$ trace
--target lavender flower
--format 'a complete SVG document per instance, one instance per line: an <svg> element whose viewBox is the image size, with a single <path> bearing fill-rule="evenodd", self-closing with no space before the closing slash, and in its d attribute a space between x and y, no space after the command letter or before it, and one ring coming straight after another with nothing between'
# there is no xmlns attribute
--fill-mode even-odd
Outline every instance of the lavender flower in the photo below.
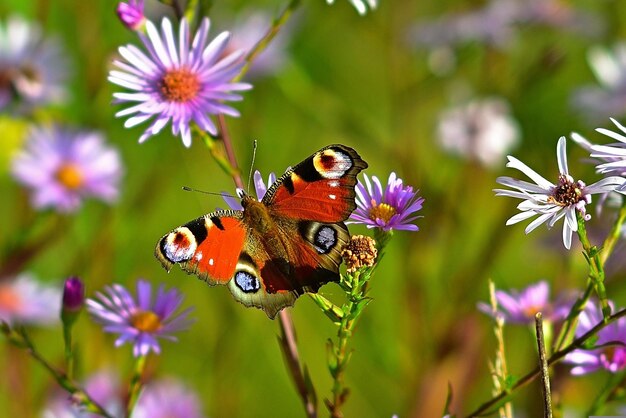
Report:
<svg viewBox="0 0 626 418"><path fill-rule="evenodd" d="M368 12L368 7L373 10L376 9L378 1L376 0L347 0L350 2L360 15L364 15ZM327 0L327 4L333 4L335 0Z"/></svg>
<svg viewBox="0 0 626 418"><path fill-rule="evenodd" d="M356 203L357 207L346 223L357 223L365 225L369 228L379 228L386 232L392 230L401 230L418 231L418 227L411 222L421 217L414 214L421 209L424 199L417 195L418 191L414 192L412 186L404 186L403 182L393 171L389 177L385 190L376 176L372 176L373 187L368 176L364 173L364 183L359 181L356 187Z"/></svg>
<svg viewBox="0 0 626 418"><path fill-rule="evenodd" d="M499 99L485 99L472 101L466 105L453 108L443 112L439 119L438 128L438 139L443 148L453 153L461 155L469 159L478 160L482 165L493 166L501 161L509 150L519 142L519 128L517 123L511 116L506 102Z"/></svg>
<svg viewBox="0 0 626 418"><path fill-rule="evenodd" d="M516 190L494 189L496 196L508 196L524 200L517 207L521 212L509 219L505 225L511 225L538 215L525 229L526 235L543 223L547 223L549 228L562 218L565 218L563 229L563 242L566 249L571 248L572 233L578 230L576 211L580 213L585 220L589 220L592 216L586 213L586 205L591 203L591 194L606 193L624 184L625 179L618 177L607 177L589 186L581 181L575 181L568 171L566 152L566 142L565 137L560 137L557 146L557 160L560 173L557 184L553 184L516 158L509 156L507 167L518 169L536 183L534 184L509 177L498 177L496 182Z"/></svg>
<svg viewBox="0 0 626 418"><path fill-rule="evenodd" d="M128 3L123 2L119 2L117 7L116 12L121 22L128 28L132 30L137 30L144 26L146 19L144 15L144 0L129 0Z"/></svg>
<svg viewBox="0 0 626 418"><path fill-rule="evenodd" d="M144 280L137 280L137 300L133 299L129 292L123 286L115 284L106 288L106 295L97 291L95 299L87 299L87 306L88 310L95 320L103 325L105 332L120 334L115 343L116 347L128 342L134 344L133 353L135 357L147 355L151 350L158 354L161 350L157 338L167 339L171 341L178 341L173 333L186 329L193 322L187 318L191 309L187 309L181 312L176 312L182 302L183 297L175 288L165 292L163 284L159 287L156 298L152 301L152 286Z"/></svg>
<svg viewBox="0 0 626 418"><path fill-rule="evenodd" d="M122 388L117 375L109 371L101 371L89 377L85 382L84 387L87 394L108 412L111 416L118 417L124 416L124 405L122 397ZM48 401L42 413L42 418L97 418L99 415L87 412L79 406L78 401L68 396L67 392L63 391L58 391Z"/></svg>
<svg viewBox="0 0 626 418"><path fill-rule="evenodd" d="M620 116L626 114L626 42L622 42L615 45L612 50L597 46L590 49L587 55L587 61L599 84L583 86L574 91L572 98L572 106L577 109L588 119L593 122L615 115Z"/></svg>
<svg viewBox="0 0 626 418"><path fill-rule="evenodd" d="M0 320L12 324L27 324L48 325L57 323L59 319L59 313L61 309L61 293L60 289L50 286L41 284L29 274L22 274L14 279L3 278L0 282Z"/></svg>
<svg viewBox="0 0 626 418"><path fill-rule="evenodd" d="M29 23L17 16L9 17L4 25L0 23L0 111L13 104L20 110L30 110L32 106L63 102L66 96L65 82L68 72L64 54L58 42L52 38L44 38L41 29L38 25Z"/></svg>
<svg viewBox="0 0 626 418"><path fill-rule="evenodd" d="M490 305L482 302L478 304L478 309L486 314L502 318L506 323L525 324L533 324L535 320L535 314L541 312L545 320L555 322L564 319L568 314L573 301L568 298L561 297L553 303L550 302L550 289L547 281L541 281L537 283L529 286L521 291L512 290L508 292L500 291L496 291L495 295L497 303L501 310L494 311Z"/></svg>
<svg viewBox="0 0 626 418"><path fill-rule="evenodd" d="M191 44L187 19L181 19L178 38L174 33L172 25L168 19L164 18L161 25L161 32L149 21L145 22L147 36L140 36L148 55L133 45L120 47L119 51L125 61L113 61L121 71L114 70L109 73L109 81L131 91L114 93L116 103L132 103L131 107L118 112L117 117L132 116L126 120L125 127L129 128L154 118L151 124L139 138L140 144L160 131L171 120L173 135L180 135L185 146L190 147L192 139L190 123L194 121L199 127L213 135L217 135L217 127L208 115L224 114L239 117L238 111L222 102L241 100L241 95L232 92L251 89L251 84L232 81L244 66L243 51L238 51L223 57L229 37L229 32L223 32L207 45L209 18L204 18Z"/></svg>
<svg viewBox="0 0 626 418"><path fill-rule="evenodd" d="M259 202L263 198L269 188L276 180L276 176L273 172L269 174L267 185L263 181L261 173L257 170L256 170L253 177L256 195ZM222 191L222 196L225 201L230 208L234 210L243 210L240 201L236 199L227 193Z"/></svg>
<svg viewBox="0 0 626 418"><path fill-rule="evenodd" d="M602 369L615 373L626 368L626 318L623 317L607 326L597 333L598 338L594 345L604 347L591 350L578 349L566 355L564 362L574 365L571 371L572 375L580 375L590 373ZM576 337L580 337L589 331L598 324L603 322L603 315L601 309L594 303L588 303L584 311L580 314L578 325L576 331ZM613 304L610 302L611 310L613 310Z"/></svg>
<svg viewBox="0 0 626 418"><path fill-rule="evenodd" d="M137 405L131 418L199 418L203 417L201 404L197 395L178 381L169 379L151 383L146 386L138 400Z"/></svg>
<svg viewBox="0 0 626 418"><path fill-rule="evenodd" d="M80 310L84 304L85 296L85 288L83 282L77 277L71 277L65 281L62 301L63 303L63 310L74 312Z"/></svg>
<svg viewBox="0 0 626 418"><path fill-rule="evenodd" d="M32 128L24 148L12 161L12 173L17 180L32 190L31 200L34 207L38 208L53 207L62 212L73 212L79 208L84 198L93 197L109 202L115 201L118 195L118 185L122 172L121 164L117 150L106 146L101 135L95 132L74 132L58 127Z"/></svg>

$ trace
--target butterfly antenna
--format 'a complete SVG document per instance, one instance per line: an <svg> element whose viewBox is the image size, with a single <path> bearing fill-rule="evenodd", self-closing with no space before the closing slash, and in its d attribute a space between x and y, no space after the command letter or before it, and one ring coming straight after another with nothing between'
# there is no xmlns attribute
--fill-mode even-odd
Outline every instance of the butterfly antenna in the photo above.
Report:
<svg viewBox="0 0 626 418"><path fill-rule="evenodd" d="M193 188L186 186L182 186L182 190L192 192L196 192L209 195L219 196L223 196L225 194L221 193L211 192L203 190ZM229 194L227 194L228 196L233 197L235 197Z"/></svg>
<svg viewBox="0 0 626 418"><path fill-rule="evenodd" d="M258 145L258 141L255 139L253 142L253 152L252 161L249 173L248 181L247 186L247 191L249 195L250 190L250 186L253 172L254 164L256 158L256 154Z"/></svg>

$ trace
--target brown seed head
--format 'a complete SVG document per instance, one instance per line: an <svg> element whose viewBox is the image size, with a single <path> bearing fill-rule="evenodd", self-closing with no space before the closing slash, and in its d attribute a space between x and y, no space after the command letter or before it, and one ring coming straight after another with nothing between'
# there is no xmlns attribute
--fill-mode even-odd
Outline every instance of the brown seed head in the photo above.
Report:
<svg viewBox="0 0 626 418"><path fill-rule="evenodd" d="M377 254L376 244L375 240L370 237L361 235L352 235L350 242L342 249L342 256L347 267L347 272L351 273L362 267L369 266L373 266L376 260Z"/></svg>

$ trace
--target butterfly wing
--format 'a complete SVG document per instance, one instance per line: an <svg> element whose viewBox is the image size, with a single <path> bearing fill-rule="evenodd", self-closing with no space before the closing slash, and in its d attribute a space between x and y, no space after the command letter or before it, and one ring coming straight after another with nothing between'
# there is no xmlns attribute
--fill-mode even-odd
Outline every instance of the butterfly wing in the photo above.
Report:
<svg viewBox="0 0 626 418"><path fill-rule="evenodd" d="M242 220L242 211L216 211L203 216L175 229L160 239L155 250L155 254L166 270L170 270L173 264L179 264L182 269L190 274L195 274L210 285L225 284L233 277L237 263L245 242L247 230Z"/></svg>

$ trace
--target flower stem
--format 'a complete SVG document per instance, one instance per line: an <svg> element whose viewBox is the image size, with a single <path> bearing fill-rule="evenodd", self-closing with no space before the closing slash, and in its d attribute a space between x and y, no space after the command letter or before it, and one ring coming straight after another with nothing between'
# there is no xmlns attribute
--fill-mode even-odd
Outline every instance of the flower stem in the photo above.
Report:
<svg viewBox="0 0 626 418"><path fill-rule="evenodd" d="M2 323L1 328L2 332L8 340L13 345L24 350L38 363L43 366L61 387L72 395L72 399L79 404L84 407L86 411L94 413L107 418L114 418L86 392L80 387L66 374L56 369L38 352L23 326L13 329L6 323Z"/></svg>
<svg viewBox="0 0 626 418"><path fill-rule="evenodd" d="M127 417L131 416L139 396L144 383L143 376L145 371L147 360L148 355L142 355L136 358L134 371L130 381L128 397L126 408Z"/></svg>
<svg viewBox="0 0 626 418"><path fill-rule="evenodd" d="M586 233L585 220L579 212L576 212L578 227L578 236L583 246L585 257L586 258L590 268L589 277L593 283L602 308L603 315L605 320L611 315L611 309L608 303L608 299L606 293L606 289L604 285L604 274L603 263L600 259L600 250L596 247L591 245Z"/></svg>
<svg viewBox="0 0 626 418"><path fill-rule="evenodd" d="M592 416L602 412L602 408L608 403L613 395L618 391L622 390L625 382L626 373L623 372L619 373L611 373L607 382L605 386L595 399L593 403L588 410L585 415L588 416Z"/></svg>
<svg viewBox="0 0 626 418"><path fill-rule="evenodd" d="M626 197L619 211L618 216L612 228L604 242L600 256L600 261L602 262L603 266L610 255L611 255L614 249L615 245L621 236L622 225L626 219Z"/></svg>
<svg viewBox="0 0 626 418"><path fill-rule="evenodd" d="M571 309L563 326L562 326L553 349L553 353L561 349L567 344L573 340L580 313L584 310L587 303L594 289L594 282L589 279L587 288L583 294L574 304Z"/></svg>
<svg viewBox="0 0 626 418"><path fill-rule="evenodd" d="M262 52L264 51L274 38L284 26L294 11L299 7L301 0L291 0L290 2L278 17L275 18L271 26L263 37L255 45L248 53L245 59L245 64L235 79L235 81L241 80L241 79L248 71L253 63L254 59Z"/></svg>
<svg viewBox="0 0 626 418"><path fill-rule="evenodd" d="M552 407L550 387L549 370L546 355L543 326L543 319L542 315L539 311L535 316L535 320L536 338L538 349L539 358L540 362L539 363L542 385L543 404L544 410L544 418L552 418Z"/></svg>
<svg viewBox="0 0 626 418"><path fill-rule="evenodd" d="M593 338L604 328L623 317L626 317L626 309L622 309L599 323L587 332L562 349L553 353L547 360L547 365L550 366L558 362L568 354L576 349L585 348L586 342ZM536 367L518 380L509 388L502 391L491 399L478 407L478 408L465 416L469 418L478 416L488 415L488 411L508 400L516 390L527 385L540 375L540 368Z"/></svg>
<svg viewBox="0 0 626 418"><path fill-rule="evenodd" d="M69 379L73 379L74 375L74 353L73 349L72 326L74 324L67 324L63 323L63 333L65 349L64 351L66 364L66 374Z"/></svg>

